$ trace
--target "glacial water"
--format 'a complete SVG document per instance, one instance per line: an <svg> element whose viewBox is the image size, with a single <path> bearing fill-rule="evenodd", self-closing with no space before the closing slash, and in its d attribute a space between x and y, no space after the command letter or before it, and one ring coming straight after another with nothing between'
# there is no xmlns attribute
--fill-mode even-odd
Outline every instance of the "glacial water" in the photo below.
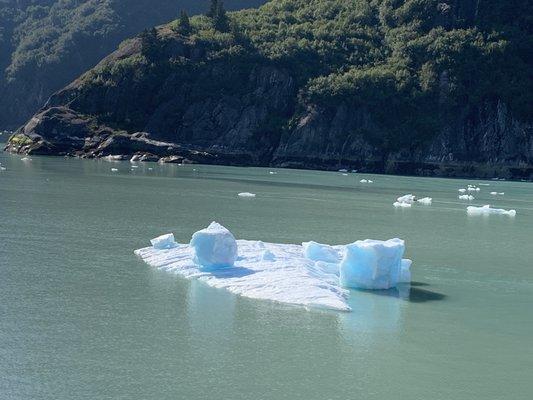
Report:
<svg viewBox="0 0 533 400"><path fill-rule="evenodd" d="M519 182L437 179L274 169L140 164L134 169L129 162L36 157L24 163L19 156L0 153L0 161L6 170L0 172L0 398L5 399L508 399L529 399L533 390L533 184ZM413 284L408 294L394 290L373 292L353 291L350 298L351 313L313 310L240 297L151 268L135 257L132 250L149 245L149 238L172 231L179 242L188 242L192 233L215 220L223 224L240 239L256 239L290 244L313 240L334 245L367 238L384 239L395 237L406 239L408 257L413 259ZM487 183L470 204L517 210L516 218L503 215L469 216L466 212L467 201L458 200L458 189L469 184ZM395 209L392 204L398 196L409 193L434 198L431 206L415 205L410 209ZM240 192L256 193L256 198L238 198ZM489 191L505 192L504 196L490 196ZM373 184L358 183L363 178L373 179Z"/></svg>

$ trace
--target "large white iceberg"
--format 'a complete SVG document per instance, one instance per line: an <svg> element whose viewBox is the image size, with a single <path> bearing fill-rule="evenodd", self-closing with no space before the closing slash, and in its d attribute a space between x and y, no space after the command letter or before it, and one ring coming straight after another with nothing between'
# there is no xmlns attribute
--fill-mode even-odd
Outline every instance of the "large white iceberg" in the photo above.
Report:
<svg viewBox="0 0 533 400"><path fill-rule="evenodd" d="M198 279L215 288L223 288L235 294L251 298L268 300L304 306L349 311L348 298L350 292L344 286L351 288L382 289L390 288L401 282L410 282L410 260L402 260L404 242L398 238L383 242L369 240L348 245L331 246L314 242L306 242L302 245L265 243L260 241L236 240L227 229L216 223L212 223L209 227L195 233L189 245L185 244L176 244L172 247L161 248L154 246L139 249L134 252L151 266L181 275L191 279ZM358 252L354 249L361 243L370 251ZM169 237L161 242L171 242Z"/></svg>
<svg viewBox="0 0 533 400"><path fill-rule="evenodd" d="M235 239L231 232L221 225L213 221L208 227L194 233L190 242L190 246L194 251L194 261L202 267L214 269L219 268L232 267L237 257L237 244Z"/></svg>
<svg viewBox="0 0 533 400"><path fill-rule="evenodd" d="M343 287L366 289L388 289L396 286L400 283L410 281L410 269L411 261L407 259L402 259L405 249L405 245L403 240L395 238L385 241L367 239L363 241L357 241L346 246L344 257L340 265L340 282Z"/></svg>
<svg viewBox="0 0 533 400"><path fill-rule="evenodd" d="M513 216L517 215L515 210L510 210L491 208L490 205L485 205L481 207L479 207L471 206L467 207L467 213L473 215L480 215L499 214Z"/></svg>

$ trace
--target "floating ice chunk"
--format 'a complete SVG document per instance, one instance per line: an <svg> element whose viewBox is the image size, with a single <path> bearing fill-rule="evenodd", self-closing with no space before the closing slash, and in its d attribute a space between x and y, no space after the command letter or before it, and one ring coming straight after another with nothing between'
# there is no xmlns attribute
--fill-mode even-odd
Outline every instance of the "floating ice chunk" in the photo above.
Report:
<svg viewBox="0 0 533 400"><path fill-rule="evenodd" d="M361 178L360 183L368 183L368 180L366 179L362 179Z"/></svg>
<svg viewBox="0 0 533 400"><path fill-rule="evenodd" d="M402 203L406 203L411 204L415 201L416 197L412 194L406 194L406 195L398 197L397 200L397 202Z"/></svg>
<svg viewBox="0 0 533 400"><path fill-rule="evenodd" d="M348 174L346 173L342 173L343 176L348 176Z"/></svg>
<svg viewBox="0 0 533 400"><path fill-rule="evenodd" d="M368 180L367 179L368 183L373 183L373 180Z"/></svg>
<svg viewBox="0 0 533 400"><path fill-rule="evenodd" d="M243 192L238 194L239 197L250 198L256 197L256 194L248 192Z"/></svg>
<svg viewBox="0 0 533 400"><path fill-rule="evenodd" d="M32 159L28 157L24 157L20 159L22 160L20 161L27 162L32 161Z"/></svg>
<svg viewBox="0 0 533 400"><path fill-rule="evenodd" d="M473 215L480 215L499 214L513 216L517 215L515 210L510 210L491 208L490 205L485 205L481 207L477 207L471 206L467 207L467 213Z"/></svg>
<svg viewBox="0 0 533 400"><path fill-rule="evenodd" d="M502 192L490 192L490 194L495 196L499 195L503 195L506 193Z"/></svg>
<svg viewBox="0 0 533 400"><path fill-rule="evenodd" d="M307 259L314 261L321 261L329 263L337 263L340 261L340 257L338 251L330 245L322 244L312 241L302 243L304 255Z"/></svg>
<svg viewBox="0 0 533 400"><path fill-rule="evenodd" d="M138 165L132 165L131 168L135 169L139 167Z"/></svg>
<svg viewBox="0 0 533 400"><path fill-rule="evenodd" d="M474 200L474 196L465 194L466 195L460 195L457 197L461 200L470 200L468 201Z"/></svg>
<svg viewBox="0 0 533 400"><path fill-rule="evenodd" d="M267 249L263 251L262 257L262 261L275 261L276 259L276 258L275 254L271 251Z"/></svg>
<svg viewBox="0 0 533 400"><path fill-rule="evenodd" d="M480 191L480 188L478 187L476 187L472 185L468 185L467 190L468 191Z"/></svg>
<svg viewBox="0 0 533 400"><path fill-rule="evenodd" d="M213 221L208 227L194 233L190 242L190 246L195 250L194 262L199 265L206 268L215 269L229 267L233 266L237 257L237 244L235 239L231 232L221 225Z"/></svg>
<svg viewBox="0 0 533 400"><path fill-rule="evenodd" d="M154 169L151 167L149 167L148 170L150 170L150 171Z"/></svg>
<svg viewBox="0 0 533 400"><path fill-rule="evenodd" d="M339 169L338 172L345 173L349 171L346 169Z"/></svg>
<svg viewBox="0 0 533 400"><path fill-rule="evenodd" d="M431 205L432 203L432 198L428 197L426 197L424 198L418 199L417 202L418 202L425 205Z"/></svg>
<svg viewBox="0 0 533 400"><path fill-rule="evenodd" d="M402 262L402 257L405 250L405 245L403 240L397 238L384 241L367 239L363 241L357 241L346 246L346 251L343 259L340 265L340 282L342 286L351 288L370 289L388 289L396 286L403 279L409 278L408 273L410 265L409 261Z"/></svg>
<svg viewBox="0 0 533 400"><path fill-rule="evenodd" d="M169 249L177 246L177 243L175 241L174 235L171 233L163 235L162 235L155 238L150 241L154 249Z"/></svg>
<svg viewBox="0 0 533 400"><path fill-rule="evenodd" d="M467 190L463 188L459 189L458 188L458 192L463 193L465 193Z"/></svg>
<svg viewBox="0 0 533 400"><path fill-rule="evenodd" d="M277 174L277 172L273 171L269 171L269 174L274 175L272 174Z"/></svg>
<svg viewBox="0 0 533 400"><path fill-rule="evenodd" d="M111 168L111 171L114 172L118 172L118 169L116 168Z"/></svg>
<svg viewBox="0 0 533 400"><path fill-rule="evenodd" d="M1 166L0 167L0 171L4 171L7 169L5 167Z"/></svg>
<svg viewBox="0 0 533 400"><path fill-rule="evenodd" d="M113 162L120 161L124 159L124 156L122 155L110 155L103 157L103 160Z"/></svg>
<svg viewBox="0 0 533 400"><path fill-rule="evenodd" d="M136 154L132 156L130 160L131 163L138 162L141 160L141 155L137 154Z"/></svg>
<svg viewBox="0 0 533 400"><path fill-rule="evenodd" d="M412 260L408 259L402 259L401 264L399 280L399 283L410 283L411 281L411 273L410 268L412 264Z"/></svg>
<svg viewBox="0 0 533 400"><path fill-rule="evenodd" d="M397 208L409 208L413 205L411 203L399 202L398 201L393 203L393 206Z"/></svg>
<svg viewBox="0 0 533 400"><path fill-rule="evenodd" d="M477 185L482 186L490 186L490 184L488 183L480 183Z"/></svg>

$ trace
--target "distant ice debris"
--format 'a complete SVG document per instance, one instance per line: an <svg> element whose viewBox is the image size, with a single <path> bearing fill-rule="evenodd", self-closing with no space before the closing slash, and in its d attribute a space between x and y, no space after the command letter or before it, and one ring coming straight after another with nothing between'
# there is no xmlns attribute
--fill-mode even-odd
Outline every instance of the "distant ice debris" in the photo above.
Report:
<svg viewBox="0 0 533 400"><path fill-rule="evenodd" d="M413 205L411 203L399 202L398 201L393 203L393 206L397 208L409 208Z"/></svg>
<svg viewBox="0 0 533 400"><path fill-rule="evenodd" d="M342 173L343 176L348 176L348 173Z"/></svg>
<svg viewBox="0 0 533 400"><path fill-rule="evenodd" d="M171 232L168 234L162 235L150 240L151 243L154 249L169 249L177 246L174 236Z"/></svg>
<svg viewBox="0 0 533 400"><path fill-rule="evenodd" d="M237 257L237 244L235 239L231 232L221 225L213 221L208 227L193 234L192 238L190 242L190 247L194 249L194 262L204 268L215 269L229 267L233 266Z"/></svg>
<svg viewBox="0 0 533 400"><path fill-rule="evenodd" d="M480 191L480 188L475 186L476 185L468 185L466 190L469 191Z"/></svg>
<svg viewBox="0 0 533 400"><path fill-rule="evenodd" d="M490 192L490 194L495 196L499 195L503 195L506 193L502 192L497 192L493 191L495 192Z"/></svg>
<svg viewBox="0 0 533 400"><path fill-rule="evenodd" d="M28 157L24 157L20 159L22 160L20 161L27 162L32 161L32 159Z"/></svg>
<svg viewBox="0 0 533 400"><path fill-rule="evenodd" d="M459 189L458 188L458 192L463 193L465 193L467 190L463 188Z"/></svg>
<svg viewBox="0 0 533 400"><path fill-rule="evenodd" d="M248 192L243 192L238 194L239 197L248 198L252 198L256 197L256 194Z"/></svg>
<svg viewBox="0 0 533 400"><path fill-rule="evenodd" d="M490 205L485 205L481 207L479 207L471 206L467 207L467 213L471 215L481 215L498 214L505 215L513 216L517 215L515 210L510 210L491 208Z"/></svg>
<svg viewBox="0 0 533 400"><path fill-rule="evenodd" d="M412 194L406 194L406 195L398 197L396 202L403 203L411 204L415 201L416 197Z"/></svg>
<svg viewBox="0 0 533 400"><path fill-rule="evenodd" d="M214 221L209 227L194 234L189 245L175 244L173 236L163 235L152 246L134 251L149 265L193 279L198 279L215 288L224 288L233 293L251 298L269 300L292 304L345 311L350 311L347 301L350 292L344 288L386 289L410 280L410 260L402 259L405 248L404 242L398 238L385 241L366 240L347 245L332 246L315 242L306 242L302 245L265 243L260 241L236 240L228 230ZM157 248L166 244L173 247Z"/></svg>
<svg viewBox="0 0 533 400"><path fill-rule="evenodd" d="M116 168L111 168L111 171L114 172L118 172L118 169Z"/></svg>
<svg viewBox="0 0 533 400"><path fill-rule="evenodd" d="M417 202L426 205L431 205L432 203L432 198L428 197L423 197L425 198L418 199Z"/></svg>
<svg viewBox="0 0 533 400"><path fill-rule="evenodd" d="M345 173L349 172L348 171L347 169L339 169L338 172Z"/></svg>
<svg viewBox="0 0 533 400"><path fill-rule="evenodd" d="M373 181L369 179L362 179L361 178L360 183L373 183Z"/></svg>
<svg viewBox="0 0 533 400"><path fill-rule="evenodd" d="M131 168L135 169L139 167L138 165L132 165Z"/></svg>
<svg viewBox="0 0 533 400"><path fill-rule="evenodd" d="M396 238L385 241L367 239L363 241L357 241L346 246L346 250L340 266L340 282L342 286L351 288L370 289L388 289L396 286L402 282L410 282L410 270L411 260L406 259L402 259L405 249L404 241Z"/></svg>
<svg viewBox="0 0 533 400"><path fill-rule="evenodd" d="M460 195L457 197L461 200L468 200L470 201L475 199L474 196L465 194L466 195Z"/></svg>
<svg viewBox="0 0 533 400"><path fill-rule="evenodd" d="M278 173L274 171L269 171L269 174L273 175Z"/></svg>
<svg viewBox="0 0 533 400"><path fill-rule="evenodd" d="M6 167L0 166L0 171L5 171L6 169Z"/></svg>
<svg viewBox="0 0 533 400"><path fill-rule="evenodd" d="M102 159L106 161L117 162L115 161L120 161L124 159L124 156L120 155L109 155L102 158Z"/></svg>

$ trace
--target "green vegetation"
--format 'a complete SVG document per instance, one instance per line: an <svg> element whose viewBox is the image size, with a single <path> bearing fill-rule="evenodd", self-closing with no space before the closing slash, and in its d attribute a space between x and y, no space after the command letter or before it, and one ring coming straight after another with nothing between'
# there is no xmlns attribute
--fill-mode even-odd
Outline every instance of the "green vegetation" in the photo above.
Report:
<svg viewBox="0 0 533 400"><path fill-rule="evenodd" d="M465 0L461 2L434 0L274 0L257 9L226 14L220 1L212 0L207 16L198 16L184 22L183 17L169 25L186 37L186 43L206 50L203 59L192 62L186 58L168 58L155 50L164 48L169 35L143 34L143 53L148 65L133 57L130 64L137 69L128 73L138 81L149 77L161 83L171 71L183 77L192 76L208 63L223 61L227 68L260 62L287 68L297 81L299 102L319 104L326 108L345 103L370 112L378 128L370 132L361 132L370 141L392 149L425 141L431 138L447 116L482 108L484 103L502 100L518 119L530 121L533 88L531 79L532 61L532 1ZM111 85L124 79L124 60L119 71L113 63L92 74ZM220 91L222 82L209 81L201 83L203 93ZM227 87L239 87L240 81L224 81Z"/></svg>

